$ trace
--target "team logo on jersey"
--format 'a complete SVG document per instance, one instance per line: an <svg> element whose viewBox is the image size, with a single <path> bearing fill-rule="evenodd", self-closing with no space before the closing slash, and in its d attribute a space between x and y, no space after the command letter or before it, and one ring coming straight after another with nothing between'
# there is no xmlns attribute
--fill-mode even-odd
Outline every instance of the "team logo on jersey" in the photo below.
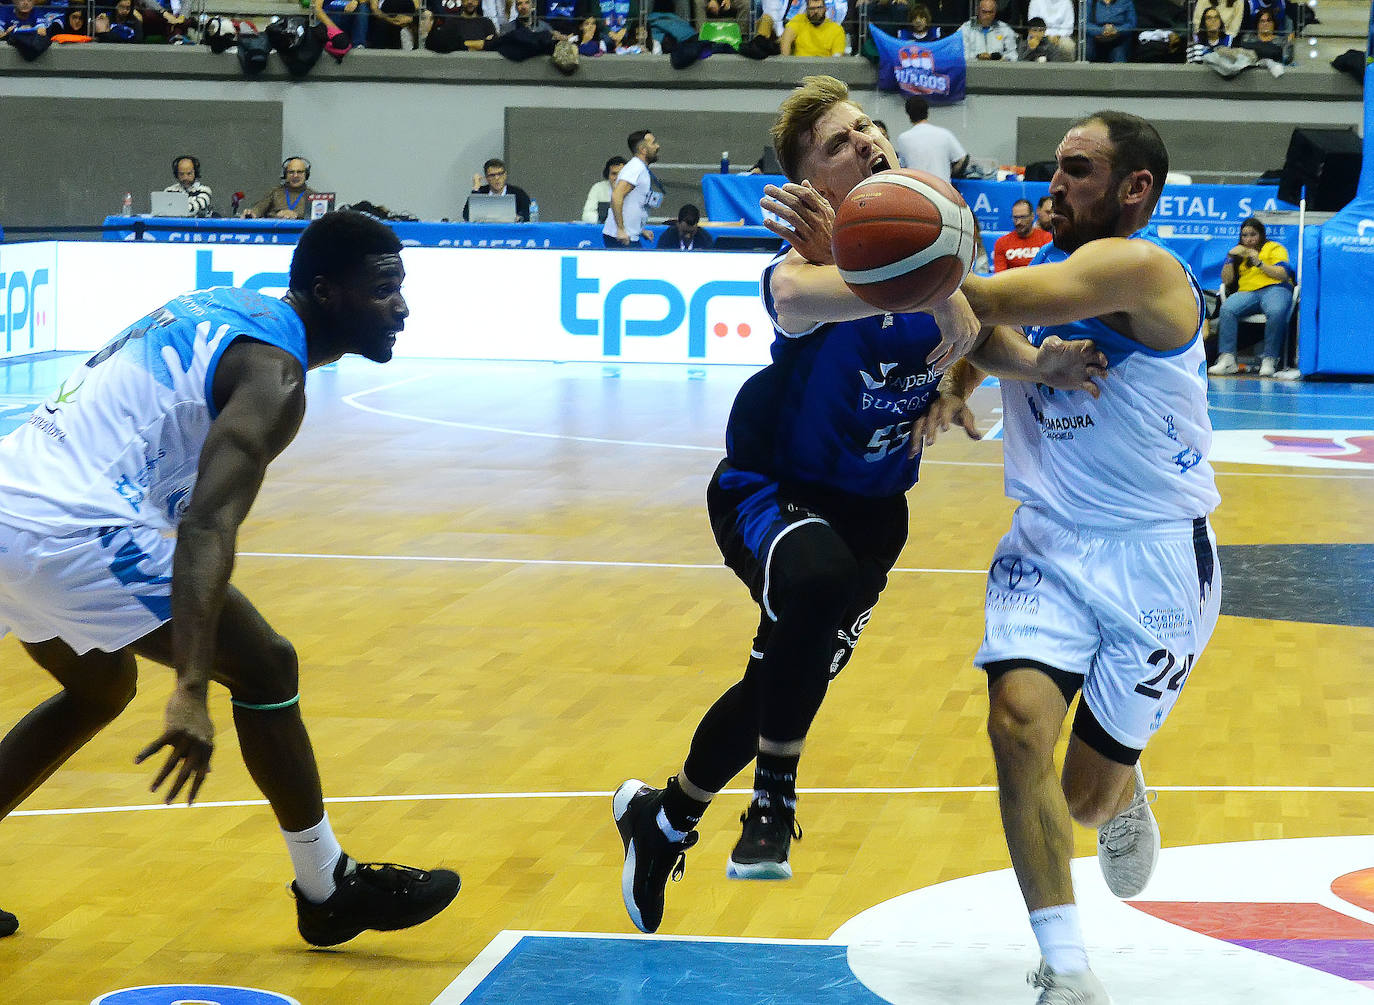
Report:
<svg viewBox="0 0 1374 1005"><path fill-rule="evenodd" d="M1043 580L1043 573L1032 563L1016 556L1003 555L994 560L989 571L989 578L992 584L1006 591L1032 590L1038 587Z"/></svg>

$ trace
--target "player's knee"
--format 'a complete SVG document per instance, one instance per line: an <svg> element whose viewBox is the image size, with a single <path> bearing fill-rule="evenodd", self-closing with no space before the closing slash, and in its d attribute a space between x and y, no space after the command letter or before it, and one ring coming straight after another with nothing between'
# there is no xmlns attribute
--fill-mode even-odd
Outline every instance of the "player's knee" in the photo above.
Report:
<svg viewBox="0 0 1374 1005"><path fill-rule="evenodd" d="M1032 705L1005 698L994 702L989 712L987 727L994 754L998 762L1003 765L1037 763L1052 757L1059 724L1048 724Z"/></svg>
<svg viewBox="0 0 1374 1005"><path fill-rule="evenodd" d="M802 617L830 622L840 618L849 607L856 595L859 571L857 563L851 555L835 553L793 571L779 582L775 600L780 610Z"/></svg>
<svg viewBox="0 0 1374 1005"><path fill-rule="evenodd" d="M296 651L290 640L275 634L249 668L241 669L229 685L232 697L237 701L255 704L266 704L286 701L298 694L299 663Z"/></svg>

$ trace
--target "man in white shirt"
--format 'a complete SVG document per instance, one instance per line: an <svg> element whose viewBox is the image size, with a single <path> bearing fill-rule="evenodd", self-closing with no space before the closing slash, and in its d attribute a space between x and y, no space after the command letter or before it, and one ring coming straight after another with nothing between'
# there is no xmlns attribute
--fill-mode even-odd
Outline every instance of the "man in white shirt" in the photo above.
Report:
<svg viewBox="0 0 1374 1005"><path fill-rule="evenodd" d="M649 165L658 159L660 148L653 133L647 130L638 130L628 135L627 144L634 156L622 169L611 194L611 205L603 229L603 242L607 248L616 249L637 246L640 236L652 239L653 235L646 227L649 210L658 207L662 199L662 191L655 191Z"/></svg>
<svg viewBox="0 0 1374 1005"><path fill-rule="evenodd" d="M1028 18L1039 17L1045 21L1046 41L1060 50L1066 58L1073 59L1076 55L1075 28L1076 3L1072 0L1030 0L1027 13Z"/></svg>
<svg viewBox="0 0 1374 1005"><path fill-rule="evenodd" d="M600 214L600 207L603 203L609 205L614 186L622 169L627 162L624 157L617 155L608 159L603 169L603 179L593 184L589 189L585 199L581 218L584 223L604 222L604 218Z"/></svg>
<svg viewBox="0 0 1374 1005"><path fill-rule="evenodd" d="M929 107L927 100L919 96L911 96L905 102L906 111L913 126L897 136L894 144L902 167L926 172L948 181L952 175L962 175L969 162L969 155L951 131L927 122Z"/></svg>
<svg viewBox="0 0 1374 1005"><path fill-rule="evenodd" d="M1017 36L1011 26L997 19L997 0L978 0L977 17L960 26L959 33L963 39L966 59L1015 61L1017 57Z"/></svg>

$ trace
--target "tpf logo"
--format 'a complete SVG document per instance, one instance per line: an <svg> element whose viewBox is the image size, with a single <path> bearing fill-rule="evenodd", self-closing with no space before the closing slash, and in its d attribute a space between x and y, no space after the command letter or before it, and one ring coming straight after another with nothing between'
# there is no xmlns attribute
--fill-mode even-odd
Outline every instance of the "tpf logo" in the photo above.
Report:
<svg viewBox="0 0 1374 1005"><path fill-rule="evenodd" d="M216 270L214 266L214 250L196 250L196 272L195 289L206 289L219 286L238 286L244 289L260 292L264 289L287 289L289 285L289 275L284 272L261 272L249 276L241 282L236 283L234 272L230 270Z"/></svg>
<svg viewBox="0 0 1374 1005"><path fill-rule="evenodd" d="M47 328L52 310L52 290L49 268L30 268L0 272L0 291L4 291L4 303L0 315L0 324L4 329L4 354L46 348L37 344L37 331L39 327Z"/></svg>
<svg viewBox="0 0 1374 1005"><path fill-rule="evenodd" d="M601 279L580 276L578 256L563 256L560 269L560 321L565 331L574 336L602 336L604 356L620 356L622 336L661 337L677 332L686 318L688 329L688 357L703 360L706 355L706 308L711 300L721 297L758 297L758 282L718 280L705 282L689 293L667 280L643 278L624 279L611 286L599 300L599 316L583 317L578 314L578 295L599 295ZM626 318L624 305L627 297L637 296L658 298L663 315L653 318Z"/></svg>

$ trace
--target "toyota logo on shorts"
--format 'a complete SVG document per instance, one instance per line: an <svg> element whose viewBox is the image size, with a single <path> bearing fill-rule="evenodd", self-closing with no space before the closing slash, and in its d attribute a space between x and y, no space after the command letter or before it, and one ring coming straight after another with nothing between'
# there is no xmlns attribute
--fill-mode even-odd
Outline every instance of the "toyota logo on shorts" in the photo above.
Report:
<svg viewBox="0 0 1374 1005"><path fill-rule="evenodd" d="M1042 581L1044 574L1033 564L1015 556L1001 556L994 561L989 571L989 579L1000 588L1012 591L1036 589Z"/></svg>

